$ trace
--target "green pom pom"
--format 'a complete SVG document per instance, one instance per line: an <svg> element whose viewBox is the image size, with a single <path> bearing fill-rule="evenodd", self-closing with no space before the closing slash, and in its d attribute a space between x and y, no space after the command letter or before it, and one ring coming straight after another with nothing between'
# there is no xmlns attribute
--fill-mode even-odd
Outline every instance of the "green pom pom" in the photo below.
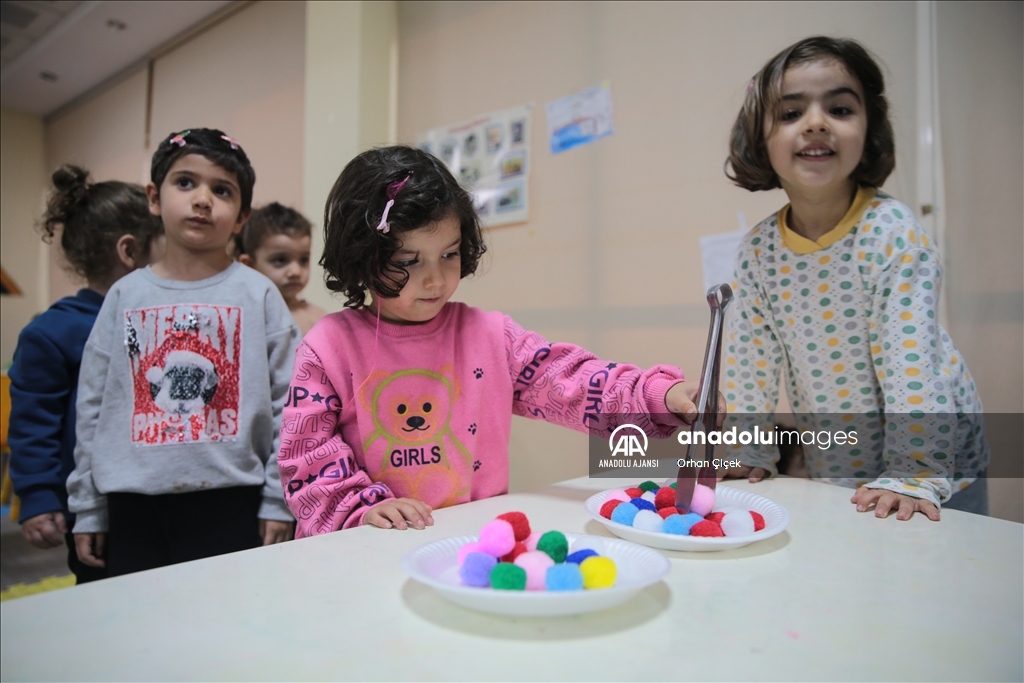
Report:
<svg viewBox="0 0 1024 683"><path fill-rule="evenodd" d="M542 535L537 544L537 550L544 552L549 555L556 564L564 562L568 553L568 543L566 538L561 532L555 531L549 531Z"/></svg>
<svg viewBox="0 0 1024 683"><path fill-rule="evenodd" d="M662 487L652 481L646 481L637 486L644 492L653 491L658 492L656 491Z"/></svg>
<svg viewBox="0 0 1024 683"><path fill-rule="evenodd" d="M505 590L525 590L527 578L525 570L520 566L509 563L498 563L493 569L490 574L490 579L491 585L494 589Z"/></svg>
<svg viewBox="0 0 1024 683"><path fill-rule="evenodd" d="M675 489L677 489L677 482L673 482L670 484L670 488Z"/></svg>

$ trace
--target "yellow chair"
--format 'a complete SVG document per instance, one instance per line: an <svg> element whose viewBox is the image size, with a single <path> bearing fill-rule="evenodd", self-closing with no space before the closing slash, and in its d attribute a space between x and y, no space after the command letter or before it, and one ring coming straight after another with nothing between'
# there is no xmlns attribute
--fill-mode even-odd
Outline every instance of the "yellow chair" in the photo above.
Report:
<svg viewBox="0 0 1024 683"><path fill-rule="evenodd" d="M0 504L10 504L10 517L13 521L17 521L20 513L20 500L13 492L13 483L9 475L10 452L8 442L8 431L11 408L10 389L10 379L5 371L0 376L0 454L2 454L2 484L0 484Z"/></svg>

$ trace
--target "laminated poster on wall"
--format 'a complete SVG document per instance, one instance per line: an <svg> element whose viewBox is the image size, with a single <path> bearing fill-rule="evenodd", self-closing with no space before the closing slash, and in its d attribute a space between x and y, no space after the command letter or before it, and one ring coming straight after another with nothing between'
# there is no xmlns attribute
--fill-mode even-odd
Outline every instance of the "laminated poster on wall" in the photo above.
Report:
<svg viewBox="0 0 1024 683"><path fill-rule="evenodd" d="M418 146L442 159L462 185L471 192L483 227L492 227L522 222L528 220L528 197L530 121L531 104L485 114L463 122L432 129L420 134L417 141Z"/></svg>
<svg viewBox="0 0 1024 683"><path fill-rule="evenodd" d="M604 82L584 91L547 103L546 112L550 149L553 154L565 151L581 145L588 144L613 133L612 102L609 82Z"/></svg>

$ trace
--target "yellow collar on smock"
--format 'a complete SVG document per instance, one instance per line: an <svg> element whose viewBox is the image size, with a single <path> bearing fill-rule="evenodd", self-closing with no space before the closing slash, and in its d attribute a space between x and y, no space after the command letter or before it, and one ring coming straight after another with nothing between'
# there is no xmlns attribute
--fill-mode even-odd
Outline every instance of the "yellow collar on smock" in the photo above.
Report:
<svg viewBox="0 0 1024 683"><path fill-rule="evenodd" d="M844 237L858 223L869 203L875 198L877 189L865 186L859 188L850 207L837 226L814 241L800 235L788 227L787 220L790 204L783 207L778 213L778 225L783 242L790 249L799 254L808 254L827 248Z"/></svg>

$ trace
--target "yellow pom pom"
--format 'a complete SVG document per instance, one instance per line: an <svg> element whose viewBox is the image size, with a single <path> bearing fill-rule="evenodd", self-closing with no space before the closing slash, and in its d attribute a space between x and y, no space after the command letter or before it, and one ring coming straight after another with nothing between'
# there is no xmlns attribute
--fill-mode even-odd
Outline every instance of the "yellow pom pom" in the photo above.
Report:
<svg viewBox="0 0 1024 683"><path fill-rule="evenodd" d="M615 563L610 558L594 556L588 558L581 563L580 570L583 576L584 589L598 589L612 587L616 581L617 569Z"/></svg>

